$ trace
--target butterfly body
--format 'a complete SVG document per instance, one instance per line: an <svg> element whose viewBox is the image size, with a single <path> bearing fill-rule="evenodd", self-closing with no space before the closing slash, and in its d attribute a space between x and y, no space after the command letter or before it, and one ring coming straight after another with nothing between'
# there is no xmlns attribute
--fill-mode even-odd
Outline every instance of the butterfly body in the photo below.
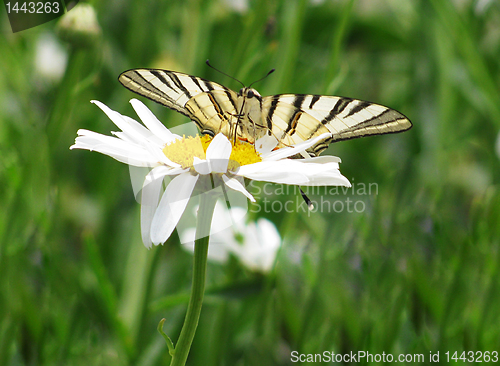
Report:
<svg viewBox="0 0 500 366"><path fill-rule="evenodd" d="M243 88L237 93L217 83L201 78L178 72L154 69L135 69L126 71L119 76L119 81L130 90L181 113L193 120L203 134L215 135L220 132L232 140L236 139L253 143L259 138L267 134L277 139L277 148L293 145L320 135L327 132L332 136L307 149L308 156L317 156L328 147L329 143L369 135L392 133L404 131L412 127L411 123L403 114L383 106L359 100L342 97L301 94L284 94L262 97L254 88Z"/></svg>

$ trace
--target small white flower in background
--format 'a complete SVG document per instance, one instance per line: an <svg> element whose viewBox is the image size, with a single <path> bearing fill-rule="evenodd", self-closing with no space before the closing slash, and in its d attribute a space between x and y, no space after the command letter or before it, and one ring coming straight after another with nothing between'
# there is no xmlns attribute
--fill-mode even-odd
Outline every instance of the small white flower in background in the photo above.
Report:
<svg viewBox="0 0 500 366"><path fill-rule="evenodd" d="M492 0L477 0L474 8L475 12L477 15L481 16L486 13L486 12L494 3L494 1Z"/></svg>
<svg viewBox="0 0 500 366"><path fill-rule="evenodd" d="M314 6L323 5L321 4L325 3L325 0L310 0L310 3Z"/></svg>
<svg viewBox="0 0 500 366"><path fill-rule="evenodd" d="M247 12L248 10L248 0L224 0L225 5L237 12L243 14Z"/></svg>
<svg viewBox="0 0 500 366"><path fill-rule="evenodd" d="M243 265L253 271L265 273L269 272L272 268L275 262L276 256L281 245L281 238L274 224L267 219L261 218L254 222L245 223L246 210L238 207L227 209L225 203L218 201L215 208L214 216L218 219L213 221L212 229L214 233L210 235L209 242L208 259L220 263L226 263L230 254L234 255ZM182 247L190 252L194 251L194 243L196 228L192 227L180 232L180 239L183 244ZM223 226L227 222L232 222L232 227Z"/></svg>
<svg viewBox="0 0 500 366"><path fill-rule="evenodd" d="M66 68L68 55L66 50L58 40L53 33L46 32L39 36L36 43L35 54L35 70L44 78L50 81L56 82L60 80L64 73Z"/></svg>
<svg viewBox="0 0 500 366"><path fill-rule="evenodd" d="M254 145L238 142L233 146L224 134L218 134L212 139L206 135L202 137L182 137L169 131L142 102L132 98L131 104L146 127L132 119L112 110L98 101L93 101L112 121L122 131L113 133L114 137L102 135L91 131L80 129L72 149L83 149L100 152L126 164L138 167L152 167L143 184L141 202L141 229L143 242L148 249L153 244L157 245L166 241L177 225L196 187L203 194L209 194L214 188L210 183L215 182L217 188L225 187L243 194L252 201L256 201L245 188L243 178L277 183L309 186L330 185L350 186L349 182L339 171L339 158L331 156L315 157L307 159L288 159L332 135L327 133L293 146L281 148L273 151L278 142L273 136L266 136L256 141ZM162 195L162 186L166 176L172 178Z"/></svg>
<svg viewBox="0 0 500 366"><path fill-rule="evenodd" d="M228 210L226 202L222 202L221 200L217 200L214 211L209 240L208 258L215 262L226 263L229 258L229 249L226 245L228 237L232 236L231 226L240 224L245 218L247 210L239 207ZM190 217L180 222L178 226L179 238L183 248L192 252L194 251L194 242L196 238L196 228L194 224L199 205L195 204L191 208L190 212L186 211L183 215L191 214Z"/></svg>
<svg viewBox="0 0 500 366"><path fill-rule="evenodd" d="M251 222L245 227L240 228L240 234L243 239L243 243L233 243L231 246L231 252L235 254L244 265L255 271L268 272L272 269L276 256L281 244L281 238L276 228L273 223L266 219L260 218L255 222Z"/></svg>

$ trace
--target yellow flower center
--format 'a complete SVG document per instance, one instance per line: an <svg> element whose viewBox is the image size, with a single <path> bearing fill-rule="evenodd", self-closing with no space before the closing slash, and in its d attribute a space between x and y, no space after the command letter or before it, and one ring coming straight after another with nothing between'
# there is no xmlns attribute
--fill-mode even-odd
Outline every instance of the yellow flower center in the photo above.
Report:
<svg viewBox="0 0 500 366"><path fill-rule="evenodd" d="M180 164L183 169L188 168L193 168L193 161L195 156L202 160L206 160L206 151L212 140L207 134L201 137L197 136L193 137L191 136L176 140L163 148L163 152L168 159L175 163ZM234 171L240 166L256 163L262 161L259 153L255 150L254 145L248 143L237 141L235 145L232 146L232 150L228 167L228 171Z"/></svg>

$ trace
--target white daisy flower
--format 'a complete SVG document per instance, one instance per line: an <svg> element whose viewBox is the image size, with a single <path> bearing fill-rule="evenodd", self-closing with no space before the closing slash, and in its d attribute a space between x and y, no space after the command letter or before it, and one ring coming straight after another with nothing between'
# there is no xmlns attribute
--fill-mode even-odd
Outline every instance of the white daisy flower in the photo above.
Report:
<svg viewBox="0 0 500 366"><path fill-rule="evenodd" d="M233 235L232 226L240 226L246 215L249 210L239 207L227 209L227 203L217 199L214 209L213 217L218 218L211 223L209 240L208 257L209 260L223 264L229 260L230 250L226 244L233 239ZM200 205L194 205L189 212L185 212L185 215L191 214L188 220L184 220L185 224L181 221L177 227L179 238L183 248L194 253L196 234L195 219Z"/></svg>
<svg viewBox="0 0 500 366"><path fill-rule="evenodd" d="M226 136L218 134L212 139L206 135L202 137L182 137L169 131L141 101L132 98L131 104L144 125L111 109L97 101L93 101L112 121L122 131L113 133L114 136L107 136L83 129L79 130L75 143L69 149L83 149L100 152L126 164L138 167L148 167L153 168L145 178L142 191L141 210L141 229L143 242L148 249L153 244L157 245L166 241L177 225L195 188L205 192L213 188L213 183L224 186L241 193L254 202L254 198L245 188L243 178L277 183L308 186L329 185L351 186L349 182L339 171L339 158L331 156L316 157L305 159L289 159L289 157L299 154L320 141L330 137L328 133L292 146L273 150L277 145L276 139L270 136L266 136L256 141L254 145L238 142L233 146ZM172 178L162 195L162 183L167 176Z"/></svg>
<svg viewBox="0 0 500 366"><path fill-rule="evenodd" d="M214 216L218 220L214 220L209 240L208 259L220 263L227 263L230 254L234 255L244 266L253 271L265 273L269 272L273 266L279 249L281 245L281 238L278 231L273 223L265 218L261 218L254 222L245 222L247 211L240 207L235 207L227 210L225 202L217 201L215 207ZM196 229L195 227L190 227L180 232L180 239L183 244L182 248L194 253ZM232 222L232 226L224 225L228 222Z"/></svg>
<svg viewBox="0 0 500 366"><path fill-rule="evenodd" d="M281 245L281 238L274 224L270 221L264 218L259 218L257 221L235 227L236 238L241 238L240 241L236 240L228 243L231 253L237 257L246 267L254 271L266 273L272 269L276 259L276 256Z"/></svg>

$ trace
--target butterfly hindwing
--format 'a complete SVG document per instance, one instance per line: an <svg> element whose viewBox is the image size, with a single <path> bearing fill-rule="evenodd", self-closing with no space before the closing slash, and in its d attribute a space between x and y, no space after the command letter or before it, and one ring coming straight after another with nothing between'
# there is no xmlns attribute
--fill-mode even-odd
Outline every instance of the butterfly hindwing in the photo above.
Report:
<svg viewBox="0 0 500 366"><path fill-rule="evenodd" d="M202 134L208 133L213 136L220 132L229 137L231 121L236 115L236 93L228 89L231 94L226 91L218 90L212 90L208 92L198 94L191 98L185 105L186 110L190 113L189 116L196 123Z"/></svg>
<svg viewBox="0 0 500 366"><path fill-rule="evenodd" d="M272 128L273 134L278 137L281 144L286 146L318 136L329 131L333 136L308 149L310 155L318 156L332 142L370 135L400 132L411 128L411 123L405 116L398 112L386 107L368 102L349 98L329 96L296 94L284 94L264 98L263 105L263 114Z"/></svg>

